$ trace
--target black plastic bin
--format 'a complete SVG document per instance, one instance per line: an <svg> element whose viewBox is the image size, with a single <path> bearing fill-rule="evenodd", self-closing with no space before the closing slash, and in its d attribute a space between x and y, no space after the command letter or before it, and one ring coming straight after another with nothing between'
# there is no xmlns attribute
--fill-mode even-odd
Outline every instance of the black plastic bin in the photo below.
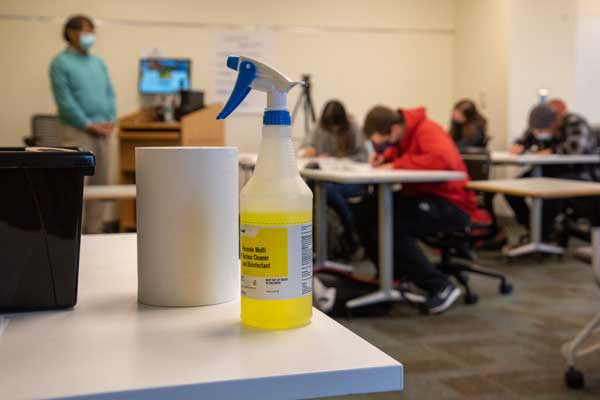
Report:
<svg viewBox="0 0 600 400"><path fill-rule="evenodd" d="M0 313L65 308L73 307L77 301L79 257L84 176L94 174L95 159L92 153L70 148L0 148Z"/></svg>

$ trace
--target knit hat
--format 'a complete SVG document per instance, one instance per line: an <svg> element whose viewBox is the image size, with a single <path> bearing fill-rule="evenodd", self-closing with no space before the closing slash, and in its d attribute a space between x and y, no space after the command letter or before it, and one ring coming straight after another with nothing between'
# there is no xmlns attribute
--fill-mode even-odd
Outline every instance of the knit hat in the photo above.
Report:
<svg viewBox="0 0 600 400"><path fill-rule="evenodd" d="M529 119L529 127L532 129L544 129L550 127L557 117L557 113L547 104L539 104L533 108L530 112Z"/></svg>

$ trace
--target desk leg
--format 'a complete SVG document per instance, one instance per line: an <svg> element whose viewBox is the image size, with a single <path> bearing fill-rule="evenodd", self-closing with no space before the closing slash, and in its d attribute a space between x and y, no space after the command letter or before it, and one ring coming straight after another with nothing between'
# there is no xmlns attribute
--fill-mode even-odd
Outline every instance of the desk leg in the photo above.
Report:
<svg viewBox="0 0 600 400"><path fill-rule="evenodd" d="M316 240L316 265L319 267L324 266L326 262L327 250L327 212L326 193L325 182L321 181L315 181L315 198Z"/></svg>
<svg viewBox="0 0 600 400"><path fill-rule="evenodd" d="M379 273L380 287L378 291L355 299L349 300L346 304L348 308L354 308L383 302L390 301L398 301L403 299L399 291L393 289L393 214L392 193L390 184L383 183L378 185L378 216L379 238L379 260L380 268Z"/></svg>
<svg viewBox="0 0 600 400"><path fill-rule="evenodd" d="M351 272L354 270L351 266L327 260L328 243L327 208L327 203L326 182L322 181L315 181L315 197L316 241L316 258L315 267L319 268L324 267L344 272Z"/></svg>
<svg viewBox="0 0 600 400"><path fill-rule="evenodd" d="M393 205L391 189L389 185L379 185L378 190L378 218L379 254L380 274L379 278L380 282L380 289L387 295L391 294L393 286Z"/></svg>
<svg viewBox="0 0 600 400"><path fill-rule="evenodd" d="M531 198L530 215L530 243L516 248L509 251L506 255L513 257L531 253L540 252L554 254L562 254L564 250L560 247L547 244L542 242L541 232L542 228L542 208L543 200L540 198Z"/></svg>
<svg viewBox="0 0 600 400"><path fill-rule="evenodd" d="M598 285L600 285L600 227L592 227L592 233L591 237L592 245L592 252L591 259L593 268Z"/></svg>

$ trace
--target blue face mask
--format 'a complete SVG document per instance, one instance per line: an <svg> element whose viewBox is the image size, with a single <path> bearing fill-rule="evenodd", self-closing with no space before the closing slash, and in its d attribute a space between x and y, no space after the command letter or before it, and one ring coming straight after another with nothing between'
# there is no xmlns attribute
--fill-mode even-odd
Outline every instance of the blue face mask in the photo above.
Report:
<svg viewBox="0 0 600 400"><path fill-rule="evenodd" d="M93 46L96 40L95 34L91 33L82 33L79 38L79 44L81 48L87 51L88 50Z"/></svg>
<svg viewBox="0 0 600 400"><path fill-rule="evenodd" d="M548 131L547 130L543 131L534 133L535 138L540 141L549 141L552 139L553 135L551 131Z"/></svg>

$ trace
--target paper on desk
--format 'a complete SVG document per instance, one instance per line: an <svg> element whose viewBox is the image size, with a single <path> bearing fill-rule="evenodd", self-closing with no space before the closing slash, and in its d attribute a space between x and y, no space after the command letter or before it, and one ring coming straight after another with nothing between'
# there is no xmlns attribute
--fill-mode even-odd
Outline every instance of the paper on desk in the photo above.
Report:
<svg viewBox="0 0 600 400"><path fill-rule="evenodd" d="M319 165L322 170L330 171L345 172L356 172L368 170L371 168L369 164L365 163L360 163L347 158L324 158L318 160Z"/></svg>

